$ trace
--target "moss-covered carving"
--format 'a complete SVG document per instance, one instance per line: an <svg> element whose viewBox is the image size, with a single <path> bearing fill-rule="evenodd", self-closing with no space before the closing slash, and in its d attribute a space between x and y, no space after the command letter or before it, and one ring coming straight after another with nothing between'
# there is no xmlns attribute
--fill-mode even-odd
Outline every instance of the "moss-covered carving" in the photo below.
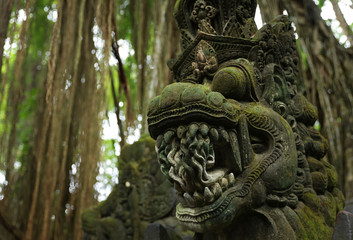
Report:
<svg viewBox="0 0 353 240"><path fill-rule="evenodd" d="M183 52L178 59L170 61L169 65L177 82L166 87L161 94L151 101L148 114L149 130L152 137L156 139L156 148L162 172L174 183L179 203L176 210L176 216L183 225L196 232L194 239L331 239L337 212L343 208L344 197L336 187L337 176L334 168L324 158L327 151L327 142L313 126L318 117L317 109L297 91L296 84L298 80L298 60L293 29L287 16L280 16L257 31L254 19L256 0L179 0L176 4L174 13L182 33L181 43Z"/></svg>
<svg viewBox="0 0 353 240"><path fill-rule="evenodd" d="M114 188L112 192L107 199L91 209L87 209L82 215L83 229L85 233L85 239L98 240L108 239L131 240L138 240L143 239L147 225L152 222L157 222L161 224L166 228L170 228L182 235L188 235L177 222L173 213L175 206L175 192L165 176L160 172L159 167L154 149L155 141L149 137L144 137L132 145L128 145L123 148L119 160L119 182Z"/></svg>

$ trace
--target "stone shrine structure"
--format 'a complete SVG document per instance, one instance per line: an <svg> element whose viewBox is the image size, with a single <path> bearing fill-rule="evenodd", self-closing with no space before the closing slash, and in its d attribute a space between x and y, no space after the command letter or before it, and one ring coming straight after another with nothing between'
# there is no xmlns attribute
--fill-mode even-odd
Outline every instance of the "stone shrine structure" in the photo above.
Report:
<svg viewBox="0 0 353 240"><path fill-rule="evenodd" d="M119 183L115 185L114 189L107 199L98 205L86 210L82 216L82 226L85 240L106 240L110 239L127 240L137 240L144 239L144 235L148 224L154 222L163 226L167 231L168 237L172 239L177 234L180 236L187 236L192 233L184 231L174 216L175 206L175 191L170 184L165 176L160 172L156 154L154 150L155 141L149 137L144 137L132 145L128 145L123 148L119 160Z"/></svg>
<svg viewBox="0 0 353 240"><path fill-rule="evenodd" d="M149 105L148 119L150 135L156 139L156 149L161 170L174 185L179 203L176 208L176 217L182 225L196 233L194 239L198 240L265 239L273 240L292 239L332 239L337 214L344 206L344 195L336 188L337 174L333 166L324 159L328 147L327 140L313 127L318 118L317 109L298 91L296 85L299 79L299 62L292 24L286 16L280 16L258 30L254 21L256 0L177 0L174 14L181 32L182 55L168 63L176 82L167 86Z"/></svg>

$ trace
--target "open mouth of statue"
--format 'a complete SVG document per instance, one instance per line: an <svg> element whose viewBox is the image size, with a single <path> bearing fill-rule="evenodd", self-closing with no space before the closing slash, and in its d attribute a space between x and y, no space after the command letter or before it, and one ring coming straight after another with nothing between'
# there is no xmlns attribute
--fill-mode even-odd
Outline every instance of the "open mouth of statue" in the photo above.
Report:
<svg viewBox="0 0 353 240"><path fill-rule="evenodd" d="M151 101L148 117L149 131L152 137L156 138L156 149L162 172L169 177L176 190L179 203L176 210L176 216L183 223L195 223L195 229L200 231L198 224L205 225L207 220L217 221L230 213L230 202L239 201L247 195L250 187L254 180L261 172L256 169L260 163L260 160L269 155L274 147L272 135L261 129L267 128L266 118L259 114L255 104L245 102L241 103L232 99L226 99L220 92L214 92L196 84L180 83L175 83L163 90L162 94ZM253 172L253 177L249 179L249 174Z"/></svg>
<svg viewBox="0 0 353 240"><path fill-rule="evenodd" d="M160 134L157 139L156 148L162 171L167 174L174 185L180 203L177 208L177 217L180 221L193 222L198 222L206 220L220 214L227 206L234 196L236 180L243 170L243 164L241 158L237 135L237 130L233 128L226 129L221 126L216 126L203 122L191 122L191 123L173 128L169 128L164 134Z"/></svg>

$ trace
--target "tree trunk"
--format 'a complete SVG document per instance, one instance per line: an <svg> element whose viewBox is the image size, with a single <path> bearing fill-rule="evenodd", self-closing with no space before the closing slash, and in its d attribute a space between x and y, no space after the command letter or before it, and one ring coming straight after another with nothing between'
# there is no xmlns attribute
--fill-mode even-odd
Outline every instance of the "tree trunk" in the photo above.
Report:
<svg viewBox="0 0 353 240"><path fill-rule="evenodd" d="M93 186L95 181L97 164L100 158L100 114L102 106L103 85L105 74L102 69L101 81L97 80L96 71L94 66L96 59L92 53L94 47L92 30L96 11L91 2L86 0L69 2L61 0L58 6L58 18L52 33L51 52L48 67L48 72L43 104L37 120L39 132L34 139L33 153L37 171L36 182L33 189L32 202L26 233L26 239L82 239L81 222L81 214L84 208L94 204L94 193ZM71 171L72 165L75 165L78 170L74 175ZM110 50L109 39L105 39Z"/></svg>
<svg viewBox="0 0 353 240"><path fill-rule="evenodd" d="M135 56L138 70L137 75L138 102L137 107L138 112L142 112L146 104L145 101L146 100L145 96L146 78L146 74L148 67L146 63L147 51L148 51L149 43L151 17L152 9L151 4L151 0L140 1L138 0L130 0L130 12L132 20L132 41L135 52Z"/></svg>
<svg viewBox="0 0 353 240"><path fill-rule="evenodd" d="M143 89L143 104L141 109L141 113L143 118L141 134L147 133L147 122L145 116L147 116L148 101L154 96L158 95L164 87L172 81L171 73L166 63L171 59L176 57L179 50L179 29L178 29L173 15L175 0L170 0L166 1L162 0L154 0L153 7L153 17L154 39L151 56L151 62L146 70L147 77Z"/></svg>
<svg viewBox="0 0 353 240"><path fill-rule="evenodd" d="M330 0L331 3L333 7L334 13L335 11L336 18L339 22L342 29L345 35L346 35L348 40L350 44L350 46L353 46L353 32L351 28L346 21L342 12L339 6L338 1L339 0Z"/></svg>
<svg viewBox="0 0 353 240"><path fill-rule="evenodd" d="M279 0L258 0L259 8L260 6L262 20L265 22L269 22L277 16L282 15L284 10Z"/></svg>
<svg viewBox="0 0 353 240"><path fill-rule="evenodd" d="M0 87L2 83L2 76L1 72L2 66L2 59L5 41L7 36L8 28L9 23L13 5L14 4L14 0L4 0L0 1L0 48Z"/></svg>

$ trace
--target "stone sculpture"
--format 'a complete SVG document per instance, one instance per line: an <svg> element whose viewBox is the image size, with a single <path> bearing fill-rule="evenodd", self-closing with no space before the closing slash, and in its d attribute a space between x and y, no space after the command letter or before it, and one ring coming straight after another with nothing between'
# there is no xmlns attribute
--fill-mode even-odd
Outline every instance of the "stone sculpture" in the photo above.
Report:
<svg viewBox="0 0 353 240"><path fill-rule="evenodd" d="M99 205L85 211L82 216L82 226L85 233L84 239L91 240L117 239L122 240L138 240L143 239L146 228L149 223L156 222L168 229L172 229L180 235L184 236L191 235L183 230L172 215L175 207L175 192L165 176L160 172L157 157L154 151L154 140L148 137L145 137L133 144L125 146L122 150L119 160L119 182L114 188L112 192L107 199L99 204Z"/></svg>
<svg viewBox="0 0 353 240"><path fill-rule="evenodd" d="M344 198L340 190L336 188L337 174L333 166L324 159L328 147L325 138L313 127L319 116L316 109L297 89L296 84L299 80L298 60L294 32L291 23L286 16L280 16L258 30L254 21L256 0L177 0L174 14L181 32L181 44L183 51L179 58L168 63L176 83L167 86L149 105L148 119L150 135L156 139L156 149L162 171L174 185L179 202L176 209L176 216L181 224L196 233L194 239L278 239L331 239L337 213L343 208Z"/></svg>

